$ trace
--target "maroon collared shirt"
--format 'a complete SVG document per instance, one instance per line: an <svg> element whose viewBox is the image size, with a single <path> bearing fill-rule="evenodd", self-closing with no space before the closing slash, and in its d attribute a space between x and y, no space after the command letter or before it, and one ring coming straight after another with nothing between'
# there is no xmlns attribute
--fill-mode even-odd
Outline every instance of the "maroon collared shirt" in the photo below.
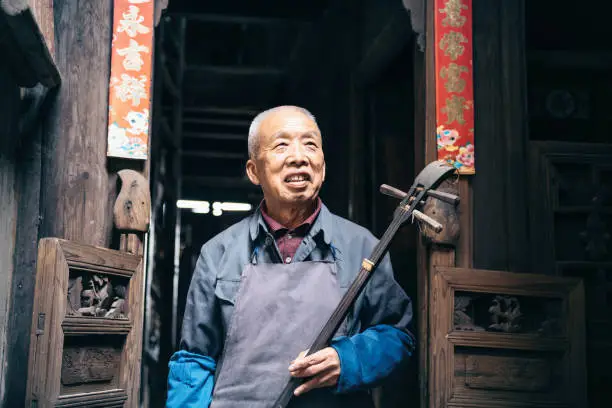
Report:
<svg viewBox="0 0 612 408"><path fill-rule="evenodd" d="M316 218L320 211L322 202L320 198L317 198L317 206L312 215L305 220L302 224L291 230L270 217L266 211L265 202L260 206L263 219L269 227L270 231L274 237L282 259L286 264L291 262L301 242L306 235L310 227Z"/></svg>

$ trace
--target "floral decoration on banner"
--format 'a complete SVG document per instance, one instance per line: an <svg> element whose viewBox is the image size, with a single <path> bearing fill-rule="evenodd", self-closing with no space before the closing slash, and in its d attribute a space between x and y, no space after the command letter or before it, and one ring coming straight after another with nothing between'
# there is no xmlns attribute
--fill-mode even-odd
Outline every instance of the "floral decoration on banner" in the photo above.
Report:
<svg viewBox="0 0 612 408"><path fill-rule="evenodd" d="M435 41L436 103L437 145L438 159L443 160L457 168L460 174L475 174L474 137L474 121L472 45L472 0L435 0Z"/></svg>
<svg viewBox="0 0 612 408"><path fill-rule="evenodd" d="M154 0L114 0L114 14L109 92L109 108L107 156L147 160L148 155L151 84L154 14Z"/></svg>

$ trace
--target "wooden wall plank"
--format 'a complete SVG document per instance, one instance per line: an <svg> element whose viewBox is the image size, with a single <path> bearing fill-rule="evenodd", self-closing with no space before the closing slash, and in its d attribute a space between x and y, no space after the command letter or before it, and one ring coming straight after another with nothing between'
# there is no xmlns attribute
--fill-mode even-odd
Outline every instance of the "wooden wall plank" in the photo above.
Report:
<svg viewBox="0 0 612 408"><path fill-rule="evenodd" d="M481 153L477 155L477 173L473 180L474 196L473 210L475 215L474 224L474 266L479 268L506 270L508 266L507 241L508 234L506 221L503 215L506 210L504 190L505 160L499 147L505 145L502 133L502 110L500 82L501 47L499 31L499 9L498 2L476 1L473 3L474 79L475 129L475 145Z"/></svg>
<svg viewBox="0 0 612 408"><path fill-rule="evenodd" d="M130 299L130 304L132 324L132 328L126 339L126 344L122 356L122 372L120 373L122 384L126 384L128 397L125 407L135 407L139 406L139 399L141 379L141 363L143 332L144 310L145 276L144 262L141 260L130 282L128 293L128 299ZM131 234L122 236L122 250L137 255L144 256L144 236L140 234Z"/></svg>
<svg viewBox="0 0 612 408"><path fill-rule="evenodd" d="M46 43L46 44L53 58L55 45L53 5L53 0L29 0L30 8L33 14Z"/></svg>
<svg viewBox="0 0 612 408"><path fill-rule="evenodd" d="M523 0L509 0L500 2L473 2L474 45L475 105L476 121L475 125L476 145L480 153L477 162L477 174L473 180L473 201L474 267L524 272L529 270L529 248L526 173L527 157L526 150L527 132L526 128L525 75L524 13Z"/></svg>
<svg viewBox="0 0 612 408"><path fill-rule="evenodd" d="M51 112L43 146L43 170L41 198L42 216L41 237L58 237L98 246L109 247L112 224L112 208L109 204L109 180L106 165L106 127L107 112L103 107L107 106L112 16L112 2L78 2L63 0L54 2L56 43L56 62L63 75L63 83L59 92L59 97Z"/></svg>
<svg viewBox="0 0 612 408"><path fill-rule="evenodd" d="M8 356L7 331L9 316L10 292L14 266L13 259L13 253L15 246L15 239L17 204L17 200L15 188L16 178L16 166L15 157L17 122L19 102L19 89L13 80L6 62L1 62L0 67L0 195L2 204L0 208L0 261L0 311L0 403L4 399L7 378L5 369Z"/></svg>
<svg viewBox="0 0 612 408"><path fill-rule="evenodd" d="M501 94L503 105L503 116L504 122L501 129L505 142L504 148L500 149L506 155L505 194L508 240L507 244L508 270L518 272L526 272L530 270L530 253L528 222L528 182L527 171L529 160L527 149L528 135L527 93L526 76L525 9L524 4L525 0L503 0L499 2L501 10L500 16L501 58Z"/></svg>
<svg viewBox="0 0 612 408"><path fill-rule="evenodd" d="M430 251L423 241L419 240L419 244L417 248L417 274L418 296L417 300L418 308L418 339L419 377L420 397L419 406L423 408L428 407L430 402L430 371L429 361L430 354L429 319L430 279L430 270L433 266L431 262L451 262L444 254L440 254L441 260L431 256ZM424 92L424 103L422 113L424 120L423 133L421 134L423 151L423 157L422 166L419 171L428 163L436 159L437 155L437 148L435 136L436 130L435 70L434 15L434 0L427 0L425 4L425 50L423 61L420 85ZM418 139L418 134L414 139ZM452 257L448 253L448 258Z"/></svg>
<svg viewBox="0 0 612 408"><path fill-rule="evenodd" d="M38 124L31 124L30 132L20 134L20 145L16 157L18 163L16 188L19 199L19 210L17 215L16 242L16 249L14 255L14 272L12 286L10 311L11 315L8 326L10 355L7 360L7 392L5 396L6 406L20 406L25 399L27 379L27 366L23 362L28 360L29 345L35 285L38 232L40 211L41 155L41 149L42 131ZM27 91L34 97L42 96L42 86Z"/></svg>

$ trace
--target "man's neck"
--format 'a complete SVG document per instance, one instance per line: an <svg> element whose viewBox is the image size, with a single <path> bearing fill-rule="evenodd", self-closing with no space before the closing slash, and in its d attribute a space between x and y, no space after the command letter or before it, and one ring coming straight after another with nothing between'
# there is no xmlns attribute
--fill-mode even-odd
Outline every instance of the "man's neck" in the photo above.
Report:
<svg viewBox="0 0 612 408"><path fill-rule="evenodd" d="M317 207L318 203L318 198L315 200L297 205L288 206L287 204L276 203L272 202L265 202L265 206L266 214L271 218L285 227L291 230L301 225L313 214Z"/></svg>

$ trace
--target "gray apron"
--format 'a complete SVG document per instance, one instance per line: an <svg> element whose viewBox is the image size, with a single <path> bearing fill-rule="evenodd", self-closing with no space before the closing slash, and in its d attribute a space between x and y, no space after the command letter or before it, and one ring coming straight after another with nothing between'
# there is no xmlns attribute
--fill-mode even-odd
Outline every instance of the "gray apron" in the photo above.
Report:
<svg viewBox="0 0 612 408"><path fill-rule="evenodd" d="M244 270L216 375L211 408L270 408L290 378L288 367L300 352L307 349L330 316L341 298L341 291L336 279L335 263L326 261L273 264L247 265ZM367 393L341 396L333 394L330 388L320 388L308 392L299 397L293 397L289 407L306 407L329 408L364 406L365 399L372 399ZM335 335L345 335L344 323Z"/></svg>

